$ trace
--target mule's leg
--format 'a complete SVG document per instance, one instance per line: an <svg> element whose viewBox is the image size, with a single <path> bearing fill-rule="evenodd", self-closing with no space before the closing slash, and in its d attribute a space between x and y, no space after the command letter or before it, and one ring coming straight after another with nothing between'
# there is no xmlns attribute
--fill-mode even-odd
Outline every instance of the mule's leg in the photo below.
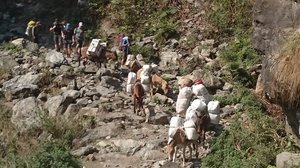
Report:
<svg viewBox="0 0 300 168"><path fill-rule="evenodd" d="M185 165L185 155L186 145L184 145L183 148L183 159L182 157L183 161L183 168Z"/></svg>
<svg viewBox="0 0 300 168"><path fill-rule="evenodd" d="M195 150L196 154L196 158L197 160L199 155L198 148L198 142L196 140L195 145Z"/></svg>
<svg viewBox="0 0 300 168"><path fill-rule="evenodd" d="M136 112L136 107L137 103L135 95L133 95L133 101L134 111L134 115Z"/></svg>
<svg viewBox="0 0 300 168"><path fill-rule="evenodd" d="M178 151L177 146L173 147L175 148L175 152L174 152L172 161L175 162L175 161L177 154L177 149Z"/></svg>
<svg viewBox="0 0 300 168"><path fill-rule="evenodd" d="M192 159L192 149L191 145L188 145L190 157L189 155L189 161L193 160Z"/></svg>

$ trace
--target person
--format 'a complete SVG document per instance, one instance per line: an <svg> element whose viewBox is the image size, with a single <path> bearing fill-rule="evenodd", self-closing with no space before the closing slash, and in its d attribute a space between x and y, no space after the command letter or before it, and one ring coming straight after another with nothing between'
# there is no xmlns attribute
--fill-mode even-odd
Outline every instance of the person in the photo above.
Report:
<svg viewBox="0 0 300 168"><path fill-rule="evenodd" d="M72 37L73 39L74 32L71 27L71 24L69 23L67 23L64 30L62 31L62 35L64 46L64 51L68 58L70 58L71 53L72 51L71 46L73 42Z"/></svg>
<svg viewBox="0 0 300 168"><path fill-rule="evenodd" d="M118 49L121 50L122 50L121 44L122 38L125 36L123 34L119 33L117 36Z"/></svg>
<svg viewBox="0 0 300 168"><path fill-rule="evenodd" d="M79 22L78 27L74 29L73 41L76 43L76 51L79 55L80 58L81 56L81 49L83 45L84 37L83 23L81 22Z"/></svg>
<svg viewBox="0 0 300 168"><path fill-rule="evenodd" d="M33 41L33 36L32 32L34 32L32 30L36 23L34 22L36 21L30 20L27 25L26 32L25 33L27 36L28 40Z"/></svg>
<svg viewBox="0 0 300 168"><path fill-rule="evenodd" d="M35 43L39 44L40 40L39 42L40 36L40 30L41 32L40 28L41 26L40 21L38 21L34 24L36 25L32 28L32 35L33 37L32 38L34 43Z"/></svg>
<svg viewBox="0 0 300 168"><path fill-rule="evenodd" d="M53 35L54 39L54 42L56 51L60 51L61 41L62 27L60 23L59 23L57 19L55 19L55 20L52 27L51 26L50 31L53 31L54 37Z"/></svg>
<svg viewBox="0 0 300 168"><path fill-rule="evenodd" d="M123 33L123 37L121 41L121 45L123 52L123 57L122 64L124 65L127 59L127 55L129 54L129 39L127 35L126 37Z"/></svg>

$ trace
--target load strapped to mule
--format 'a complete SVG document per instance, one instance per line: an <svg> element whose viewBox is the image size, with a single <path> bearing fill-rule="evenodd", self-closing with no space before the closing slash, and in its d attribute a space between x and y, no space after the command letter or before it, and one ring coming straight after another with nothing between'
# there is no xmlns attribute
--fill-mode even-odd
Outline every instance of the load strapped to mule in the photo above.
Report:
<svg viewBox="0 0 300 168"><path fill-rule="evenodd" d="M93 39L90 44L87 51L87 54L92 57L96 57L99 58L105 50L107 45L107 43L105 42L101 42L101 39Z"/></svg>

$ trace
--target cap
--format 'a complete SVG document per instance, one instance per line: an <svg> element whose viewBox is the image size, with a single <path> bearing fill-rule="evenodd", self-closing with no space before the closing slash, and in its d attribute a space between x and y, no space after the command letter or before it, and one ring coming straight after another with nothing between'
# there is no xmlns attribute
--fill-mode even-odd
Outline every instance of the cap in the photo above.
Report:
<svg viewBox="0 0 300 168"><path fill-rule="evenodd" d="M194 84L203 84L203 81L200 79L198 79L194 81Z"/></svg>
<svg viewBox="0 0 300 168"><path fill-rule="evenodd" d="M68 31L71 27L71 24L69 23L66 24L66 28Z"/></svg>

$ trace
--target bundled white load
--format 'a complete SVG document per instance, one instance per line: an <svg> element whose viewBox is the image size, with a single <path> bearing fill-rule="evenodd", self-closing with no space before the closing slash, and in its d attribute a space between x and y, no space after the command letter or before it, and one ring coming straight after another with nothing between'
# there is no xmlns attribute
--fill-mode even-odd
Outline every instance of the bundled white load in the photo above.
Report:
<svg viewBox="0 0 300 168"><path fill-rule="evenodd" d="M135 56L131 54L130 53L127 57L127 59L125 63L126 66L128 66L132 65L133 61L135 61Z"/></svg>
<svg viewBox="0 0 300 168"><path fill-rule="evenodd" d="M157 65L153 63L152 62L151 67L152 71L156 73L160 70L157 68L159 68L158 65Z"/></svg>
<svg viewBox="0 0 300 168"><path fill-rule="evenodd" d="M187 110L186 113L186 120L192 119L191 120L196 123L196 121L198 117L199 116L205 111L207 106L206 105L204 102L199 99L195 99L197 100L194 100Z"/></svg>
<svg viewBox="0 0 300 168"><path fill-rule="evenodd" d="M134 84L136 80L136 73L132 72L130 72L129 71L128 76L127 84Z"/></svg>
<svg viewBox="0 0 300 168"><path fill-rule="evenodd" d="M126 87L126 92L129 94L133 93L132 92L132 88L134 84L127 84Z"/></svg>
<svg viewBox="0 0 300 168"><path fill-rule="evenodd" d="M215 114L209 113L210 119L211 119L211 123L215 124L219 124L220 119L221 119L219 114Z"/></svg>
<svg viewBox="0 0 300 168"><path fill-rule="evenodd" d="M97 56L100 55L102 49L101 44L101 39L93 39L90 44L87 51L89 55Z"/></svg>
<svg viewBox="0 0 300 168"><path fill-rule="evenodd" d="M151 76L141 75L141 83L147 85L145 84L150 84L150 77Z"/></svg>
<svg viewBox="0 0 300 168"><path fill-rule="evenodd" d="M126 92L130 94L131 94L132 87L134 84L136 80L136 73L132 72L129 72L128 74L128 78L126 88Z"/></svg>
<svg viewBox="0 0 300 168"><path fill-rule="evenodd" d="M141 73L141 76L150 76L151 70L151 66L149 65L143 65Z"/></svg>
<svg viewBox="0 0 300 168"><path fill-rule="evenodd" d="M212 114L220 114L220 102L216 100L214 101L210 101L208 104L208 112Z"/></svg>
<svg viewBox="0 0 300 168"><path fill-rule="evenodd" d="M206 110L207 106L206 106L205 102L204 102L200 99L195 99L191 104L192 109L197 110L197 111L202 112Z"/></svg>
<svg viewBox="0 0 300 168"><path fill-rule="evenodd" d="M198 85L194 85L192 86L193 94L195 94L197 98L202 100L203 101L207 104L208 104L208 102L212 100L212 96L208 93L208 91L204 85L202 84L196 84Z"/></svg>
<svg viewBox="0 0 300 168"><path fill-rule="evenodd" d="M168 133L168 134L171 139L174 135L177 129L178 128L183 126L184 120L184 119L180 117L175 116L171 118L170 123L170 127Z"/></svg>
<svg viewBox="0 0 300 168"><path fill-rule="evenodd" d="M196 123L198 116L197 118L198 112L195 110L191 108L193 107L189 106L186 112L186 118L184 119L188 120L192 120L195 124Z"/></svg>
<svg viewBox="0 0 300 168"><path fill-rule="evenodd" d="M199 136L200 135L196 132L196 128L195 123L191 120L187 120L184 124L185 133L188 140L197 140Z"/></svg>
<svg viewBox="0 0 300 168"><path fill-rule="evenodd" d="M181 115L184 116L188 107L189 107L190 102L192 95L192 91L190 87L185 87L181 89L178 96L176 103L176 112Z"/></svg>

